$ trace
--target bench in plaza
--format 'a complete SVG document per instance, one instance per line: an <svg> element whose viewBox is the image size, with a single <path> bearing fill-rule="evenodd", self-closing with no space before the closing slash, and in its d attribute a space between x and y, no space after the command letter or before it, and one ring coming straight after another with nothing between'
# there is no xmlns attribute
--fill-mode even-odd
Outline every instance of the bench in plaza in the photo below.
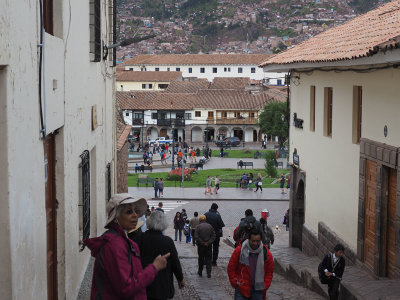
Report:
<svg viewBox="0 0 400 300"><path fill-rule="evenodd" d="M146 166L143 165L139 166L139 168L135 168L135 173L141 172L145 173L143 172L146 171L146 170L152 172L153 168L152 166Z"/></svg>
<svg viewBox="0 0 400 300"><path fill-rule="evenodd" d="M195 164L190 164L190 168L193 168L197 170L200 168L203 169L203 163L193 163Z"/></svg>
<svg viewBox="0 0 400 300"><path fill-rule="evenodd" d="M224 152L223 155L223 157L228 157L229 155L229 153L228 152Z"/></svg>
<svg viewBox="0 0 400 300"><path fill-rule="evenodd" d="M240 168L238 167L242 168L245 167L245 169L248 169L246 168L251 166L253 169L253 162L244 162L240 161L238 162L237 163L237 167Z"/></svg>

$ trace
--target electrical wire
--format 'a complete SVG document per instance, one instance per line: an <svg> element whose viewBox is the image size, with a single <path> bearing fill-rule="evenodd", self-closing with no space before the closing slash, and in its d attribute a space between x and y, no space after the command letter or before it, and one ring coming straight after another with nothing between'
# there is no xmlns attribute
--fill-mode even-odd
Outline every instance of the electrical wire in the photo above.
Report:
<svg viewBox="0 0 400 300"><path fill-rule="evenodd" d="M42 66L43 56L43 46L44 48L43 41L43 4L42 0L39 0L40 16L40 41L38 46L39 48L39 71L38 69L39 81L38 89L40 116L40 133L42 134L42 138L45 138L46 132L45 134L45 129L43 113L42 96L42 70L43 64Z"/></svg>

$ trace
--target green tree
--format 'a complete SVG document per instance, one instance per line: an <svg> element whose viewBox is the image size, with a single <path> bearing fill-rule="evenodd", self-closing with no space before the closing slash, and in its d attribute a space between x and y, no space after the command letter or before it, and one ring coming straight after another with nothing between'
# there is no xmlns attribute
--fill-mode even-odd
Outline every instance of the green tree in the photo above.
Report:
<svg viewBox="0 0 400 300"><path fill-rule="evenodd" d="M267 175L272 178L276 178L277 176L277 171L276 166L277 162L275 153L272 151L268 151L266 154L266 159L265 166Z"/></svg>
<svg viewBox="0 0 400 300"><path fill-rule="evenodd" d="M284 102L271 102L266 104L264 108L259 117L258 124L262 133L265 134L269 134L278 137L280 148L282 148L287 140L289 135L288 128L288 123L287 121L289 116L287 108L287 104Z"/></svg>

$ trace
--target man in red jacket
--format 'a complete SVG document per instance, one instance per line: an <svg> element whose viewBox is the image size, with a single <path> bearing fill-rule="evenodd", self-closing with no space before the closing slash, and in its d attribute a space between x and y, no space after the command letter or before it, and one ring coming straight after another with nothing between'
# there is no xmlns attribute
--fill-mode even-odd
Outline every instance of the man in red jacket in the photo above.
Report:
<svg viewBox="0 0 400 300"><path fill-rule="evenodd" d="M257 229L255 229L250 232L249 238L236 248L231 257L228 266L228 274L230 283L235 290L235 300L242 300L246 299L251 300L261 300L266 298L266 292L270 285L273 277L273 271L274 267L272 255L266 246L261 243L261 232Z"/></svg>

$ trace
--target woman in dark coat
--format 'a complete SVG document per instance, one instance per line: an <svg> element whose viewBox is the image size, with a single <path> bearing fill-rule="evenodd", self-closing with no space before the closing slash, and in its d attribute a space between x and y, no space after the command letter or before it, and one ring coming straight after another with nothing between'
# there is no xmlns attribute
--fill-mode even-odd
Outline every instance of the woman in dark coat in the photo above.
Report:
<svg viewBox="0 0 400 300"><path fill-rule="evenodd" d="M178 231L179 233L179 241L181 242L182 235L182 231L184 227L185 223L185 221L182 217L180 212L177 212L175 218L174 216L174 221L175 237L175 241L177 241Z"/></svg>
<svg viewBox="0 0 400 300"><path fill-rule="evenodd" d="M174 243L171 238L162 234L162 232L168 227L168 223L165 214L159 211L155 211L147 218L146 223L148 230L144 233L142 233L139 243L140 250L142 254L141 258L142 264L144 267L152 263L155 257L167 253L171 254L167 261L167 268L164 270L159 272L152 284L147 287L147 294L148 300L159 299L173 299L174 293L173 274L177 278L179 288L183 288L185 284L183 280L183 275L181 266Z"/></svg>

